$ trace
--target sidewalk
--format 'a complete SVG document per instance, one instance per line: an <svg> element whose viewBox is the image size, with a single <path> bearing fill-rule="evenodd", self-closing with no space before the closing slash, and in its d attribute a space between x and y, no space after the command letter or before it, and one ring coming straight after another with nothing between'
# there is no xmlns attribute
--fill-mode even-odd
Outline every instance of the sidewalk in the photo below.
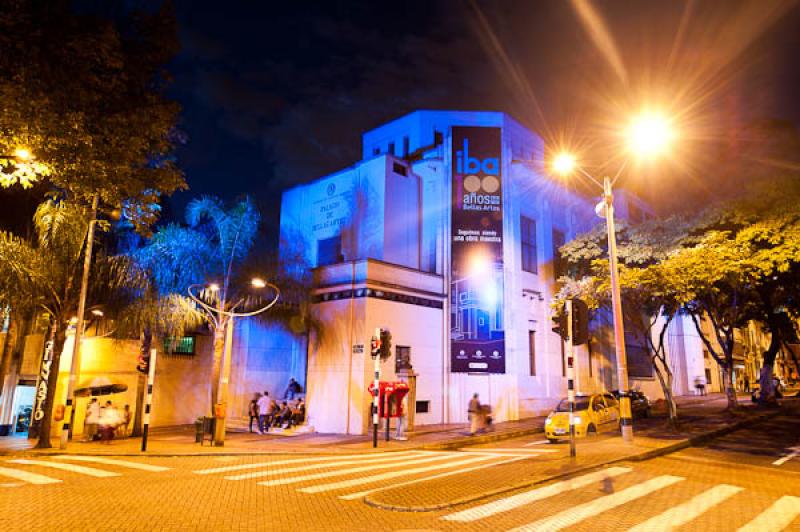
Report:
<svg viewBox="0 0 800 532"><path fill-rule="evenodd" d="M488 443L542 432L544 416L519 421L496 423L494 431L470 437L466 424L434 425L423 426L408 434L408 441L385 441L383 431L380 435L377 449L372 449L372 435L360 436L312 433L289 436L243 432L228 432L224 447L196 444L194 426L175 427L151 430L146 455L151 456L258 454L280 453L323 454L399 451L413 449L446 449ZM141 438L129 438L111 441L108 445L97 442L72 441L66 451L59 450L56 438L52 440L56 448L45 450L32 449L35 442L21 437L2 437L0 441L0 455L19 454L61 454L65 452L77 454L141 456ZM723 419L723 423L729 423L736 419L732 414L720 419L726 404L724 394L712 394L703 398L695 397L679 398L679 411L686 431L708 430L710 419L705 419L711 414L715 420ZM687 437L688 432L672 432L664 430L664 416L656 416L650 419L636 421L637 438L642 429L642 444L647 446L647 430L659 432L659 441L669 442ZM746 412L752 409L751 403L741 400Z"/></svg>

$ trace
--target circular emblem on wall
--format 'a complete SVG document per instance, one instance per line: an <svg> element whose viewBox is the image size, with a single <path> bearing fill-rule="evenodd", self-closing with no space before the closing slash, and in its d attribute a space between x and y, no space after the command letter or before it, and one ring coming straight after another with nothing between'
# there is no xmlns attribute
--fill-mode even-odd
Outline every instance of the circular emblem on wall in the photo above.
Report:
<svg viewBox="0 0 800 532"><path fill-rule="evenodd" d="M335 193L336 187L335 183L330 183L327 187L326 191L327 191L328 196L332 196Z"/></svg>
<svg viewBox="0 0 800 532"><path fill-rule="evenodd" d="M489 194L493 194L499 190L500 183L497 177L490 175L486 176L482 179L475 175L469 175L464 178L463 187L466 192L470 193L482 191Z"/></svg>

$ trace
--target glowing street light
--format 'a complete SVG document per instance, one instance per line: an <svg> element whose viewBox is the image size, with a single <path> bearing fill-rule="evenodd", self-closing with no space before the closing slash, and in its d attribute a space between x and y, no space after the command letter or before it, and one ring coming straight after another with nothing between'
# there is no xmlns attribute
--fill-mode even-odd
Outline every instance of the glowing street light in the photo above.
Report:
<svg viewBox="0 0 800 532"><path fill-rule="evenodd" d="M629 150L640 157L652 157L666 150L673 139L674 133L671 123L662 115L658 113L648 112L640 115L633 119L625 132Z"/></svg>
<svg viewBox="0 0 800 532"><path fill-rule="evenodd" d="M215 283L212 283L208 285L207 289L213 292L216 292L220 290L220 288L219 284Z"/></svg>
<svg viewBox="0 0 800 532"><path fill-rule="evenodd" d="M597 205L596 213L606 219L610 273L615 347L616 351L618 383L620 391L621 425L623 441L633 442L633 431L629 392L629 387L620 288L613 205L612 180L606 176L601 183L578 164L575 157L568 153L562 152L555 157L552 164L553 169L561 175L566 175L576 171L603 189L603 200ZM673 139L675 134L669 121L658 113L647 113L639 116L631 122L626 132L629 150L640 157L651 157L664 151ZM617 173L617 178L625 167L624 163Z"/></svg>
<svg viewBox="0 0 800 532"><path fill-rule="evenodd" d="M265 288L267 285L266 281L260 278L253 278L251 281L251 285L255 288Z"/></svg>

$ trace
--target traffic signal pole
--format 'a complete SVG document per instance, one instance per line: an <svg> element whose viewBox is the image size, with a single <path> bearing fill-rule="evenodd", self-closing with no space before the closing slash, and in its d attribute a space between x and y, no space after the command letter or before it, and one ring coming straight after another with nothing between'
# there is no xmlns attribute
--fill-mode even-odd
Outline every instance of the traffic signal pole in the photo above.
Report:
<svg viewBox="0 0 800 532"><path fill-rule="evenodd" d="M566 322L567 330L567 337L566 341L567 347L567 367L566 369L567 377L569 412L570 451L570 458L576 458L575 425L574 421L575 399L575 373L574 364L573 325L573 301L569 298L565 303L565 307L567 318Z"/></svg>
<svg viewBox="0 0 800 532"><path fill-rule="evenodd" d="M380 362L381 332L381 328L376 328L372 348L372 354L374 361L374 388L372 409L373 419L373 447L376 448L378 440L379 421L378 417L379 411L380 377Z"/></svg>

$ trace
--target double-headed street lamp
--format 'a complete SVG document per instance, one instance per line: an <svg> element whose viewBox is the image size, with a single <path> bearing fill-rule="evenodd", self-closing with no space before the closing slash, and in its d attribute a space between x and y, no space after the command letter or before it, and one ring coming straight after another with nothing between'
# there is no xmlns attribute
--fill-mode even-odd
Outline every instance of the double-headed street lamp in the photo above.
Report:
<svg viewBox="0 0 800 532"><path fill-rule="evenodd" d="M618 383L620 391L621 420L622 436L624 441L633 442L633 431L629 392L629 388L622 308L620 291L615 229L612 187L626 166L627 160L623 162L613 180L604 175L602 184L579 165L575 156L564 151L555 157L552 163L553 170L562 175L567 175L576 171L596 185L602 188L603 194L601 202L596 206L596 213L606 219L611 288L615 348L616 352ZM659 114L645 114L632 121L626 133L628 148L636 157L651 157L665 149L672 139L674 134L669 122Z"/></svg>
<svg viewBox="0 0 800 532"><path fill-rule="evenodd" d="M233 336L234 318L254 316L264 312L273 306L278 300L280 296L280 291L278 287L260 278L252 278L250 285L256 289L271 288L275 293L274 298L266 304L263 304L254 310L246 311L241 308L247 304L247 298L241 298L231 305L227 300L229 294L227 280L222 288L217 283L201 284L193 284L188 287L188 296L203 309L214 326L215 334L215 345L217 336L220 332L225 335L218 383L211 384L217 387L217 392L214 398L214 415L215 419L214 442L216 446L224 446L227 396L230 371ZM213 304L209 304L196 294L195 290L201 290L206 293L205 298L210 299Z"/></svg>

